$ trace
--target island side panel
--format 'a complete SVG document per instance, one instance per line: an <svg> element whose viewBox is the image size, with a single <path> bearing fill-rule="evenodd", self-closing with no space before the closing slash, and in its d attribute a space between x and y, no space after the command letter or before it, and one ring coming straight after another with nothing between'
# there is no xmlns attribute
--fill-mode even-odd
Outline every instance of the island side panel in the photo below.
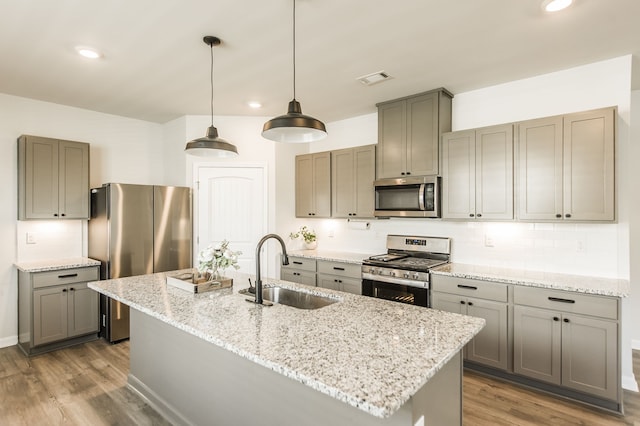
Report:
<svg viewBox="0 0 640 426"><path fill-rule="evenodd" d="M273 425L291 424L302 425L378 425L407 426L416 424L435 425L429 418L449 418L447 414L435 413L440 410L458 410L462 403L448 400L444 406L441 400L430 400L440 389L428 392L421 391L389 418L378 418L271 370L138 311L131 309L131 329L129 386L138 392L160 411L166 418L175 424L240 424ZM461 364L459 355L426 385L437 384L440 373L447 371L442 380L455 382L452 386L460 386ZM453 393L447 392L450 399Z"/></svg>

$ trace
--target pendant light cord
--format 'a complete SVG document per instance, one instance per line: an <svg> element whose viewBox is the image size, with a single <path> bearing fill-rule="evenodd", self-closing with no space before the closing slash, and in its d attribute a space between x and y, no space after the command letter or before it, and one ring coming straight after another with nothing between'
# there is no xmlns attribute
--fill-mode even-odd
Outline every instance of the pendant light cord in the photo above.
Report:
<svg viewBox="0 0 640 426"><path fill-rule="evenodd" d="M213 126L214 104L214 76L213 78L214 69L213 62L214 64L213 51L213 43L211 43L210 48L210 77L211 95L210 99L211 115L211 126Z"/></svg>
<svg viewBox="0 0 640 426"><path fill-rule="evenodd" d="M293 0L293 99L296 100L296 0Z"/></svg>

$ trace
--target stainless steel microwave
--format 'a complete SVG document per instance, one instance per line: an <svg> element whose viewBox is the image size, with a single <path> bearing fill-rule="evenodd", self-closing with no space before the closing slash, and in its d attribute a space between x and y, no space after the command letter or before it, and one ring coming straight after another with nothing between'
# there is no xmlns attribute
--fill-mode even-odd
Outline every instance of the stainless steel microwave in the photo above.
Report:
<svg viewBox="0 0 640 426"><path fill-rule="evenodd" d="M375 192L375 209L374 216L379 217L413 217L436 218L440 217L440 178L437 176L417 176L413 177L408 177L384 179L379 179L374 182Z"/></svg>

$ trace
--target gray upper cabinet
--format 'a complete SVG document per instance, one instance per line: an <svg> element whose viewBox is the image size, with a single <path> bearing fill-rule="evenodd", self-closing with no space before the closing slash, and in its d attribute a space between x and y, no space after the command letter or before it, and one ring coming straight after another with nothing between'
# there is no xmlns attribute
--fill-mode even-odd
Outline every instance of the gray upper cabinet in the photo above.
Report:
<svg viewBox="0 0 640 426"><path fill-rule="evenodd" d="M437 175L439 171L439 145L440 135L451 130L451 102L453 95L444 89L439 89L416 95L377 104L378 110L378 149L376 173L378 178L390 178L409 175Z"/></svg>
<svg viewBox="0 0 640 426"><path fill-rule="evenodd" d="M24 135L18 139L18 181L19 207L18 220L39 219L89 219L89 144L85 143L60 140L34 136Z"/></svg>
<svg viewBox="0 0 640 426"><path fill-rule="evenodd" d="M442 217L446 219L468 219L509 220L514 218L513 207L513 124L508 124L471 130L453 132L444 134L442 138Z"/></svg>
<svg viewBox="0 0 640 426"><path fill-rule="evenodd" d="M526 121L518 124L518 218L524 220L564 220L587 221L611 221L615 219L614 180L615 120L616 112L615 108L605 108L591 111Z"/></svg>
<svg viewBox="0 0 640 426"><path fill-rule="evenodd" d="M331 156L329 151L319 153L300 155L296 157L295 171L296 175L296 183L295 187L296 195L296 217L306 217L327 218L331 217Z"/></svg>
<svg viewBox="0 0 640 426"><path fill-rule="evenodd" d="M332 152L331 168L332 172L332 217L341 218L374 217L374 193L373 182L375 178L375 168L376 148L375 144L333 151Z"/></svg>

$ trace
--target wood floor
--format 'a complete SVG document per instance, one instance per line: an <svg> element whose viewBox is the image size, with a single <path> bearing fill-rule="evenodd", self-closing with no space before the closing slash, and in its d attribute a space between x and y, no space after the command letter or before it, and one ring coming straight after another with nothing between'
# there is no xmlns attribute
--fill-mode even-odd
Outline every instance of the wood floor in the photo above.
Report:
<svg viewBox="0 0 640 426"><path fill-rule="evenodd" d="M157 413L126 387L129 347L128 342L112 345L100 340L27 359L16 346L0 349L0 426L83 425L168 425ZM487 377L465 370L464 387L464 426L535 425L640 425L640 393L625 391L625 418L613 415ZM636 351L634 355L634 368L636 377L640 377L640 352Z"/></svg>

